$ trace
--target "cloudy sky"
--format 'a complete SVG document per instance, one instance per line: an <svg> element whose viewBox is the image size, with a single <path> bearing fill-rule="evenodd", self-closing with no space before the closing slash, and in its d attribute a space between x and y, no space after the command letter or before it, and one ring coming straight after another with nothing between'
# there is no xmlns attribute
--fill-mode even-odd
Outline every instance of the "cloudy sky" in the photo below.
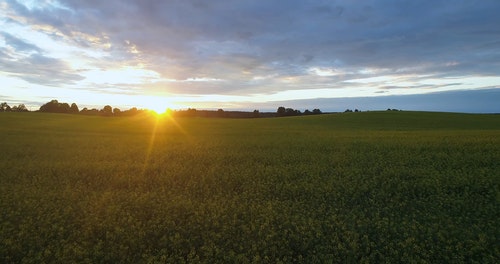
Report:
<svg viewBox="0 0 500 264"><path fill-rule="evenodd" d="M485 112L500 112L500 107L493 102L500 102L500 0L432 0L397 1L388 0L185 0L0 0L0 100L14 104L24 103L34 108L52 99L84 106L102 106L108 104L126 109L135 106L159 110L193 107L199 108L252 109L259 107L274 109L281 104L288 104L297 108L313 106L315 101L324 105L323 110L338 111L340 102L371 102L398 104L414 103L414 110L433 110L431 95L438 95L436 104L458 111L477 111L473 108L460 108L456 104L491 105ZM456 100L457 92L464 92L471 101ZM474 92L488 96L473 96ZM330 105L324 100L332 100Z"/></svg>

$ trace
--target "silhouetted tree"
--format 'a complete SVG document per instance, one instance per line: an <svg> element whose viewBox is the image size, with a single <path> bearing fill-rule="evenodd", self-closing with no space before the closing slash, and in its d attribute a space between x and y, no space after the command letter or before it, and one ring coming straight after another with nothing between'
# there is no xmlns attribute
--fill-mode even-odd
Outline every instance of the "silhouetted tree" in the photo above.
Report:
<svg viewBox="0 0 500 264"><path fill-rule="evenodd" d="M4 102L0 104L0 112L9 112L11 111L11 107L5 102Z"/></svg>
<svg viewBox="0 0 500 264"><path fill-rule="evenodd" d="M111 116L113 114L112 107L110 105L106 105L102 110L102 114L105 116Z"/></svg>
<svg viewBox="0 0 500 264"><path fill-rule="evenodd" d="M311 112L314 114L320 114L323 112L319 109L315 109Z"/></svg>
<svg viewBox="0 0 500 264"><path fill-rule="evenodd" d="M292 108L286 108L285 113L286 116L291 116L300 115L300 111L299 110L295 110Z"/></svg>
<svg viewBox="0 0 500 264"><path fill-rule="evenodd" d="M120 116L121 114L121 110L118 108L114 108L113 111L114 116Z"/></svg>
<svg viewBox="0 0 500 264"><path fill-rule="evenodd" d="M99 113L99 111L97 109L93 108L94 109L83 108L80 112L80 114L89 115L98 115Z"/></svg>
<svg viewBox="0 0 500 264"><path fill-rule="evenodd" d="M279 108L278 106L277 112L277 116L285 116L286 112L286 108L282 106L280 106Z"/></svg>
<svg viewBox="0 0 500 264"><path fill-rule="evenodd" d="M310 110L306 109L303 114L306 115L311 115L312 113Z"/></svg>
<svg viewBox="0 0 500 264"><path fill-rule="evenodd" d="M70 107L69 112L74 114L79 113L79 109L77 105L75 104L77 103L72 103Z"/></svg>
<svg viewBox="0 0 500 264"><path fill-rule="evenodd" d="M132 107L134 108L131 108L127 110L121 112L121 115L124 116L131 116L135 115L139 113L139 111L136 107Z"/></svg>
<svg viewBox="0 0 500 264"><path fill-rule="evenodd" d="M259 109L258 111L257 109L253 111L253 117L256 118L260 117L260 114Z"/></svg>
<svg viewBox="0 0 500 264"><path fill-rule="evenodd" d="M292 108L287 108L280 106L277 111L277 116L281 117L282 116L294 116L301 115L301 111L300 110L296 110Z"/></svg>
<svg viewBox="0 0 500 264"><path fill-rule="evenodd" d="M20 104L17 106L12 107L11 111L16 112L28 112L28 110L24 104Z"/></svg>
<svg viewBox="0 0 500 264"><path fill-rule="evenodd" d="M39 110L41 112L45 112L58 113L59 111L59 107L60 103L56 100L55 99L41 106Z"/></svg>
<svg viewBox="0 0 500 264"><path fill-rule="evenodd" d="M54 99L47 103L41 106L39 110L41 112L60 113L70 113L70 105L67 103L61 103Z"/></svg>
<svg viewBox="0 0 500 264"><path fill-rule="evenodd" d="M58 112L61 113L70 113L70 105L67 103L61 103L60 105L59 103Z"/></svg>

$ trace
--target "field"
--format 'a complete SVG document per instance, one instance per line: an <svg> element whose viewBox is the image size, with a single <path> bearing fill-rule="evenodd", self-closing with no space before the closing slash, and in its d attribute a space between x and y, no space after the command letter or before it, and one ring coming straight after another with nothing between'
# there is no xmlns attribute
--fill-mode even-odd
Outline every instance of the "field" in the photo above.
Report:
<svg viewBox="0 0 500 264"><path fill-rule="evenodd" d="M182 118L174 119L148 116L112 118L57 114L27 113L0 113L0 262L5 263L219 263L223 262L236 263L402 263L499 263L500 256L500 115L481 115L415 112L362 112L286 118L239 119Z"/></svg>

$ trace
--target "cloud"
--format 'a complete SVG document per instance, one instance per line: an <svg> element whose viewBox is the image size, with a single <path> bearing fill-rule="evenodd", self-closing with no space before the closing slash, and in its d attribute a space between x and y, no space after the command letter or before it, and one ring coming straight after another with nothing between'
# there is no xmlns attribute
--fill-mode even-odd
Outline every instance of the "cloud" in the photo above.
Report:
<svg viewBox="0 0 500 264"><path fill-rule="evenodd" d="M105 72L123 67L134 67L159 74L154 83L123 83L123 89L141 90L145 93L247 95L261 94L273 95L282 91L332 89L331 96L347 87L356 91L364 89L369 93L419 91L426 89L450 89L458 83L453 77L498 76L500 72L500 17L496 14L500 7L500 1L484 0L479 4L463 0L454 1L440 0L430 2L382 0L353 1L347 0L328 1L306 0L273 1L187 0L183 1L165 0L86 0L35 1L30 5L11 0L7 0L3 8L8 26L15 23L29 27L48 36L53 40L76 48L70 52L70 58L55 57L39 44L20 37L9 31L3 34L7 44L19 53L28 52L36 53L15 62L7 57L0 59L2 70L34 82L54 85L58 82L73 83L83 79L90 72ZM118 84L108 81L94 85L105 89L115 89ZM70 67L76 56L86 62L80 68ZM450 83L434 83L439 77ZM384 79L392 78L390 82L379 82ZM56 78L43 79L43 75ZM187 80L205 80L196 82Z"/></svg>
<svg viewBox="0 0 500 264"><path fill-rule="evenodd" d="M58 86L62 84L70 84L83 79L83 77L73 72L72 70L64 61L48 57L38 54L33 54L20 58L13 59L12 57L5 53L1 52L0 65L0 71L6 73L11 76L15 76L28 82L38 84L53 86Z"/></svg>
<svg viewBox="0 0 500 264"><path fill-rule="evenodd" d="M0 32L0 36L1 34L4 38L6 44L11 47L17 51L26 52L36 52L38 53L42 51L39 47L33 44L24 41L5 32Z"/></svg>
<svg viewBox="0 0 500 264"><path fill-rule="evenodd" d="M290 1L286 3L263 1L212 1L205 3L198 1L60 1L63 8L30 11L17 5L17 10L41 24L48 24L67 34L77 29L86 34L97 36L105 32L115 46L127 40L135 45L139 51L150 55L152 60L157 57L189 69L202 71L210 68L214 60L223 60L237 69L245 69L249 66L237 58L240 54L252 59L253 68L263 67L267 69L279 61L283 66L303 63L304 56L310 57L309 63L323 65L336 60L342 61L352 66L395 67L406 64L448 61L454 59L485 59L475 50L490 44L490 51L498 50L491 43L499 33L497 26L500 20L492 11L500 5L495 1L485 1L480 5L472 5L465 1L454 2L444 1L405 3L394 1L364 1L362 5L351 1L337 1L333 4L321 1ZM289 68L277 67L272 69L281 74L286 74Z"/></svg>

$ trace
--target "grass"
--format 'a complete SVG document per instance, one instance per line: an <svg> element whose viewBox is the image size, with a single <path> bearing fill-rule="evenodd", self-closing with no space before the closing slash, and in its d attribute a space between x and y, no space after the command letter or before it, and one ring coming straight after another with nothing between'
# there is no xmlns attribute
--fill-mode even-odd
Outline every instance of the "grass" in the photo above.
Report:
<svg viewBox="0 0 500 264"><path fill-rule="evenodd" d="M500 213L499 173L500 147L500 116L417 112L365 112L301 117L261 119L157 119L150 117L111 118L35 113L0 113L0 241L0 261L4 263L76 262L83 263L117 262L122 263L176 263L191 262L286 263L441 262L494 263L499 261Z"/></svg>

